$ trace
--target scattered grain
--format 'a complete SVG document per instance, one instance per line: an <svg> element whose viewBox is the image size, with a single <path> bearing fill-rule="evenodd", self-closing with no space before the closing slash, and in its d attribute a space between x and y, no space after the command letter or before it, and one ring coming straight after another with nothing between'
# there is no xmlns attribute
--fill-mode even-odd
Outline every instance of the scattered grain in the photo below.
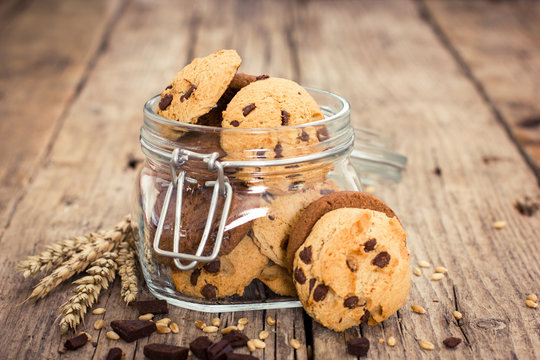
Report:
<svg viewBox="0 0 540 360"><path fill-rule="evenodd" d="M276 320L273 317L269 316L268 316L266 320L267 320L267 324L271 326L274 326L276 324Z"/></svg>
<svg viewBox="0 0 540 360"><path fill-rule="evenodd" d="M458 320L462 319L463 315L458 311L454 311L453 314L454 318Z"/></svg>
<svg viewBox="0 0 540 360"><path fill-rule="evenodd" d="M203 332L208 333L216 333L218 331L218 327L214 326L205 326L202 330Z"/></svg>
<svg viewBox="0 0 540 360"><path fill-rule="evenodd" d="M507 225L506 221L502 221L502 220L500 221L495 221L493 224L493 228L498 229L503 229Z"/></svg>
<svg viewBox="0 0 540 360"><path fill-rule="evenodd" d="M95 330L99 330L104 327L105 323L103 319L100 319L96 321L95 322L93 326Z"/></svg>
<svg viewBox="0 0 540 360"><path fill-rule="evenodd" d="M413 274L417 276L421 276L422 274L422 273L420 269L421 268L415 267L413 271Z"/></svg>
<svg viewBox="0 0 540 360"><path fill-rule="evenodd" d="M268 338L269 336L269 332L266 330L264 330L259 333L259 339L264 340Z"/></svg>
<svg viewBox="0 0 540 360"><path fill-rule="evenodd" d="M199 320L196 320L194 323L196 327L202 330L202 329L206 327L206 325L203 321Z"/></svg>
<svg viewBox="0 0 540 360"><path fill-rule="evenodd" d="M254 352L256 349L255 345L254 344L253 340L248 340L247 345L248 349L250 352Z"/></svg>
<svg viewBox="0 0 540 360"><path fill-rule="evenodd" d="M396 345L396 339L392 336L390 336L387 340L387 344L392 347Z"/></svg>
<svg viewBox="0 0 540 360"><path fill-rule="evenodd" d="M266 345L262 340L258 339L252 339L254 346L258 349L262 349L266 347Z"/></svg>
<svg viewBox="0 0 540 360"><path fill-rule="evenodd" d="M172 333L176 334L179 333L179 326L174 322L172 322L169 326L170 329Z"/></svg>
<svg viewBox="0 0 540 360"><path fill-rule="evenodd" d="M364 192L368 194L373 195L375 193L376 189L374 186L367 186L364 188Z"/></svg>
<svg viewBox="0 0 540 360"><path fill-rule="evenodd" d="M160 323L156 323L156 329L157 333L162 334L166 334L171 332L171 330L167 325Z"/></svg>
<svg viewBox="0 0 540 360"><path fill-rule="evenodd" d="M224 334L225 335L229 333L234 330L238 330L237 326L229 326L221 330L221 334Z"/></svg>
<svg viewBox="0 0 540 360"><path fill-rule="evenodd" d="M244 330L245 326L246 325L240 324L237 326L237 330L242 331Z"/></svg>
<svg viewBox="0 0 540 360"><path fill-rule="evenodd" d="M448 271L448 269L442 266L437 266L436 268L435 266L435 271L438 273L446 274Z"/></svg>
<svg viewBox="0 0 540 360"><path fill-rule="evenodd" d="M443 279L445 275L441 273L433 273L430 277L431 280L437 281Z"/></svg>
<svg viewBox="0 0 540 360"><path fill-rule="evenodd" d="M96 315L100 315L105 313L106 311L106 309L104 308L97 308L93 310L92 313Z"/></svg>
<svg viewBox="0 0 540 360"><path fill-rule="evenodd" d="M426 312L426 311L422 306L416 305L412 305L411 307L414 312L420 314L425 314Z"/></svg>
<svg viewBox="0 0 540 360"><path fill-rule="evenodd" d="M154 315L155 314L149 313L142 315L137 318L140 320L144 320L148 321L153 319Z"/></svg>
<svg viewBox="0 0 540 360"><path fill-rule="evenodd" d="M213 318L211 322L213 326L215 326L219 327L221 323L221 322L220 318L219 318L215 317L217 318Z"/></svg>
<svg viewBox="0 0 540 360"><path fill-rule="evenodd" d="M298 350L299 348L300 350L301 344L298 339L292 338L289 343L291 347Z"/></svg>
<svg viewBox="0 0 540 360"><path fill-rule="evenodd" d="M431 266L430 263L424 260L419 260L418 262L418 266L422 268L429 268Z"/></svg>
<svg viewBox="0 0 540 360"><path fill-rule="evenodd" d="M536 294L532 293L528 295L526 299L529 300L530 300L534 302L538 302L538 298Z"/></svg>
<svg viewBox="0 0 540 360"><path fill-rule="evenodd" d="M248 324L248 319L246 318L241 318L238 320L238 324L240 325L244 325Z"/></svg>
<svg viewBox="0 0 540 360"><path fill-rule="evenodd" d="M160 319L156 321L156 325L158 324L162 324L166 326L168 326L171 322L172 320L169 318L162 318L164 319Z"/></svg>
<svg viewBox="0 0 540 360"><path fill-rule="evenodd" d="M118 340L120 339L119 335L115 332L114 331L110 331L106 333L106 337L111 340Z"/></svg>
<svg viewBox="0 0 540 360"><path fill-rule="evenodd" d="M380 338L378 339L379 343L383 343L386 341L382 338Z"/></svg>
<svg viewBox="0 0 540 360"><path fill-rule="evenodd" d="M530 308L536 308L538 307L538 303L535 302L531 300L527 299L525 302L526 305Z"/></svg>
<svg viewBox="0 0 540 360"><path fill-rule="evenodd" d="M420 340L419 343L419 344L422 349L429 350L434 350L435 346L430 342L424 340Z"/></svg>

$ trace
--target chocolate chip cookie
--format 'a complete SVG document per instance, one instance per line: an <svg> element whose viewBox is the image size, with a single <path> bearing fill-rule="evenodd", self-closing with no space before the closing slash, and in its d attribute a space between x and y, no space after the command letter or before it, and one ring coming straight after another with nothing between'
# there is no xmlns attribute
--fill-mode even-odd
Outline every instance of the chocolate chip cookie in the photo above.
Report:
<svg viewBox="0 0 540 360"><path fill-rule="evenodd" d="M264 268L258 277L263 283L275 293L279 295L286 296L296 296L296 289L291 276L286 269L270 261Z"/></svg>
<svg viewBox="0 0 540 360"><path fill-rule="evenodd" d="M409 255L406 246L406 234L397 218L378 211L354 208L342 208L325 213L316 223L307 238L296 251L293 264L293 278L299 298L306 312L317 321L326 327L336 331L341 331L364 322L375 324L386 319L397 311L405 302L410 286Z"/></svg>

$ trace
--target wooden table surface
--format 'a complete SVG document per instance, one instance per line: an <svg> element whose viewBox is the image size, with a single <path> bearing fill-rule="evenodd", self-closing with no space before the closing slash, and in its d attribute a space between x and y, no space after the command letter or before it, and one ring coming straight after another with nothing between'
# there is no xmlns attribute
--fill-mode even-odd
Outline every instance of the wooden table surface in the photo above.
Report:
<svg viewBox="0 0 540 360"><path fill-rule="evenodd" d="M0 242L2 253L0 271L0 357L18 359L104 359L109 347L120 346L128 358L141 359L144 344L159 341L185 345L201 333L192 324L195 319L209 320L217 314L201 314L174 307L169 315L180 324L180 334L156 335L131 343L113 342L91 326L96 319L135 318L135 310L121 304L118 281L99 299L106 315L88 315L86 328L98 344L60 355L63 340L55 323L60 305L67 299L71 285L67 283L36 304L21 304L36 283L15 272L16 262L44 248L45 244L111 226L128 213L136 171L143 157L138 142L143 102L160 90L187 61L222 48L236 48L243 58L243 72L284 77L341 94L351 102L353 123L387 133L395 142L395 149L409 157L408 167L399 185L377 187L375 192L395 209L407 230L412 265L421 259L450 269L442 281L429 281L433 267L414 277L410 294L399 314L376 326L361 326L336 334L307 318L301 309L218 314L225 323L246 316L250 321L245 331L253 339L263 327L265 315L273 315L280 323L257 356L266 359L306 359L309 344L316 359L347 359L345 340L361 334L371 340L370 358L453 359L540 359L540 310L524 306L528 293L540 294L540 211L530 216L518 212L516 201L540 202L540 2L527 1L440 1L406 0L384 1L282 1L20 0L5 0L0 3ZM452 351L445 348L441 341L449 336L461 337L465 342ZM419 338L435 343L434 351L421 350ZM411 312L413 303L427 308L425 316ZM394 348L378 341L391 336L398 340ZM287 344L293 336L303 345L296 351ZM497 231L491 224L503 219L508 225ZM451 314L456 309L464 314L459 322Z"/></svg>

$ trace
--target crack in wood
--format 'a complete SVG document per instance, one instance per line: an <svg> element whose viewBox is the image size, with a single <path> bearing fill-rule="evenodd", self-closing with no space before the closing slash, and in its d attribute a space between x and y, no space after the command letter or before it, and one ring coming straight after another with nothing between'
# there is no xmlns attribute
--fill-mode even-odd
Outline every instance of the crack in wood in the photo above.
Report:
<svg viewBox="0 0 540 360"><path fill-rule="evenodd" d="M470 342L465 330L463 326L463 324L462 320L460 320L456 319L457 324L459 329L463 335L466 343L469 348L472 348L471 342ZM452 287L454 299L455 310L459 312L460 312L460 309L457 294L457 289L455 285L452 285Z"/></svg>
<svg viewBox="0 0 540 360"><path fill-rule="evenodd" d="M442 45L450 54L457 64L459 68L467 79L471 82L483 101L491 112L496 120L502 127L511 142L517 149L535 176L540 186L540 167L535 164L534 159L526 153L524 147L521 146L517 138L507 122L488 94L480 80L475 77L472 70L458 50L452 43L449 38L426 5L425 0L413 0L417 5L419 17L426 22Z"/></svg>

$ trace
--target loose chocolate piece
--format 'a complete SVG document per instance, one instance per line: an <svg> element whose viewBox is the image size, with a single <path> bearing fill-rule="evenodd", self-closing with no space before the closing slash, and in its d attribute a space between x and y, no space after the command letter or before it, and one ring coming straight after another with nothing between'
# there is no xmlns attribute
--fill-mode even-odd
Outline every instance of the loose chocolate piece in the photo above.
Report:
<svg viewBox="0 0 540 360"><path fill-rule="evenodd" d="M264 159L266 158L264 154L266 153L266 150L258 150L256 153L256 157L259 159Z"/></svg>
<svg viewBox="0 0 540 360"><path fill-rule="evenodd" d="M300 284L304 284L306 282L306 278L304 273L302 269L300 268L296 268L294 272L294 277L296 281Z"/></svg>
<svg viewBox="0 0 540 360"><path fill-rule="evenodd" d="M138 310L139 314L142 315L149 313L156 314L164 314L168 313L168 308L166 300L160 300L156 299L156 300L141 301L137 301L136 305Z"/></svg>
<svg viewBox="0 0 540 360"><path fill-rule="evenodd" d="M188 99L196 88L198 88L195 85L191 84L190 88L180 97L180 101L183 102L183 101Z"/></svg>
<svg viewBox="0 0 540 360"><path fill-rule="evenodd" d="M274 148L275 156L276 159L281 158L283 157L282 153L283 149L282 145L278 142L275 146Z"/></svg>
<svg viewBox="0 0 540 360"><path fill-rule="evenodd" d="M243 108L242 113L243 111L243 116L245 117L250 113L256 108L256 105L253 103L251 103Z"/></svg>
<svg viewBox="0 0 540 360"><path fill-rule="evenodd" d="M216 298L217 294L217 289L214 285L208 284L206 284L201 290L201 294L207 299L212 299Z"/></svg>
<svg viewBox="0 0 540 360"><path fill-rule="evenodd" d="M311 280L310 278L309 285L309 292L310 294L316 282L316 280L317 279L313 278Z"/></svg>
<svg viewBox="0 0 540 360"><path fill-rule="evenodd" d="M304 248L299 254L300 259L306 264L310 264L312 259L312 247L310 246L308 246Z"/></svg>
<svg viewBox="0 0 540 360"><path fill-rule="evenodd" d="M358 338L352 339L347 342L347 350L349 354L356 356L364 357L367 356L368 350L369 352L370 343L368 339L363 337Z"/></svg>
<svg viewBox="0 0 540 360"><path fill-rule="evenodd" d="M234 127L238 127L240 125L239 121L235 120L232 120L230 124Z"/></svg>
<svg viewBox="0 0 540 360"><path fill-rule="evenodd" d="M140 338L148 336L156 331L156 326L154 322L143 320L116 320L111 322L111 326L114 331L123 339L128 342L132 342Z"/></svg>
<svg viewBox="0 0 540 360"><path fill-rule="evenodd" d="M228 341L230 345L234 348L246 346L249 339L247 335L238 330L234 330L229 333L223 336L222 339Z"/></svg>
<svg viewBox="0 0 540 360"><path fill-rule="evenodd" d="M214 274L219 272L220 270L220 266L221 264L219 258L217 259L204 265L203 268L209 273L210 273Z"/></svg>
<svg viewBox="0 0 540 360"><path fill-rule="evenodd" d="M285 110L281 110L281 125L283 126L287 126L290 118L290 114L286 111Z"/></svg>
<svg viewBox="0 0 540 360"><path fill-rule="evenodd" d="M262 75L256 76L256 80L262 80L267 79L271 76L264 74Z"/></svg>
<svg viewBox="0 0 540 360"><path fill-rule="evenodd" d="M356 296L350 296L344 300L344 306L350 309L353 309L357 307L359 300L360 299Z"/></svg>
<svg viewBox="0 0 540 360"><path fill-rule="evenodd" d="M326 285L322 284L319 284L315 289L313 293L313 297L314 301L320 302L320 301L324 300L327 294L329 289Z"/></svg>
<svg viewBox="0 0 540 360"><path fill-rule="evenodd" d="M377 243L377 240L375 239L371 239L364 243L364 250L365 252L369 252L373 250L374 250L375 247Z"/></svg>
<svg viewBox="0 0 540 360"><path fill-rule="evenodd" d="M309 141L309 134L303 130L302 131L302 132L300 136L298 136L298 139L305 142Z"/></svg>
<svg viewBox="0 0 540 360"><path fill-rule="evenodd" d="M107 355L106 360L121 360L122 358L123 353L121 349L117 347L110 349Z"/></svg>
<svg viewBox="0 0 540 360"><path fill-rule="evenodd" d="M260 359L251 355L245 354L239 354L230 352L226 354L226 360L258 360Z"/></svg>
<svg viewBox="0 0 540 360"><path fill-rule="evenodd" d="M389 263L391 256L386 252L382 252L378 254L377 255L372 261L372 264L381 268L384 268Z"/></svg>
<svg viewBox="0 0 540 360"><path fill-rule="evenodd" d="M459 338L454 337L450 337L444 340L443 339L443 343L446 347L450 348L454 348L461 343L462 340Z"/></svg>
<svg viewBox="0 0 540 360"><path fill-rule="evenodd" d="M326 127L322 127L318 129L317 128L316 135L320 143L321 142L327 140L329 137L328 131Z"/></svg>
<svg viewBox="0 0 540 360"><path fill-rule="evenodd" d="M368 321L370 316L370 312L366 309L365 309L364 313L361 318L361 320L360 318L362 324L366 324Z"/></svg>
<svg viewBox="0 0 540 360"><path fill-rule="evenodd" d="M214 343L206 336L201 336L192 341L189 345L189 348L194 355L198 358L202 360L208 360L207 353L207 349Z"/></svg>
<svg viewBox="0 0 540 360"><path fill-rule="evenodd" d="M83 333L83 334L77 336L69 339L64 343L65 348L69 350L75 350L80 347L84 346L88 341L88 339L87 335Z"/></svg>
<svg viewBox="0 0 540 360"><path fill-rule="evenodd" d="M194 269L190 276L190 282L192 286L196 286L198 281L198 279L201 273L201 269L199 268L195 268L197 269Z"/></svg>
<svg viewBox="0 0 540 360"><path fill-rule="evenodd" d="M152 343L144 346L143 352L145 356L152 360L185 360L188 358L189 348L183 347L173 345L156 343Z"/></svg>
<svg viewBox="0 0 540 360"><path fill-rule="evenodd" d="M171 94L164 94L159 103L159 107L162 111L167 109L168 107L171 103L173 99L173 95Z"/></svg>
<svg viewBox="0 0 540 360"><path fill-rule="evenodd" d="M233 351L233 349L229 342L226 340L222 339L222 340L209 346L207 350L207 354L208 360L225 360L226 354Z"/></svg>

